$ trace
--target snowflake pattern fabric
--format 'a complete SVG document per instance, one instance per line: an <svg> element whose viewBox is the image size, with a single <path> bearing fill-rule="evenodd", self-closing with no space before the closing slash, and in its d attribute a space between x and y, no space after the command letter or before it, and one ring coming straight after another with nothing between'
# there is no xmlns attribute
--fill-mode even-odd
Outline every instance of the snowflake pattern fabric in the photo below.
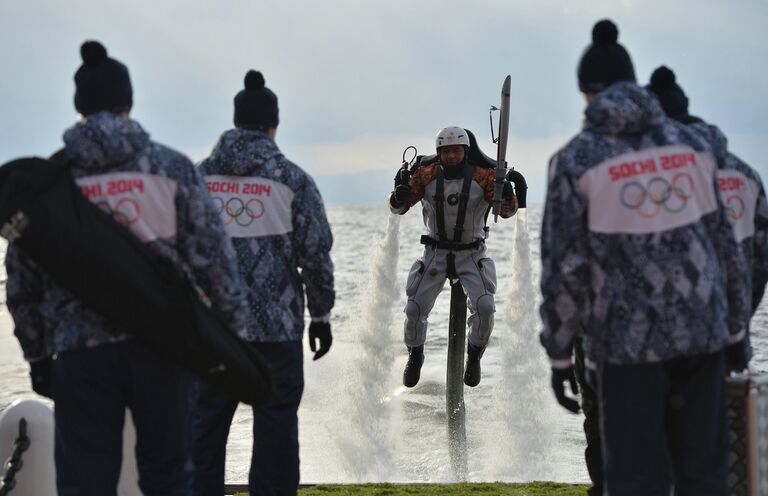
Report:
<svg viewBox="0 0 768 496"><path fill-rule="evenodd" d="M714 165L708 176L699 171L700 179L711 194L711 207L689 222L671 228L657 227L650 221L643 224L646 231L622 232L621 226L612 232L590 228L603 219L620 214L622 205L608 206L590 205L589 198L600 193L590 181L598 167L607 168L613 158L640 156L649 150L689 151L714 163L712 148L696 131L665 117L657 100L643 88L631 83L616 83L593 98L586 109L583 130L551 159L547 195L542 228L541 253L543 266L541 284L543 300L540 310L544 325L541 340L555 366L570 362L574 336L581 331L585 331L587 356L591 361L624 364L646 363L718 351L745 329L748 312L745 305L746 288L743 283L746 266L719 199L714 197L715 186ZM627 162L630 174L650 173L647 178L658 176L656 162ZM646 189L645 193L633 207L652 196Z"/></svg>
<svg viewBox="0 0 768 496"><path fill-rule="evenodd" d="M300 341L303 335L305 298L304 291L306 287L306 304L311 317L322 318L329 315L335 301L333 267L330 255L333 239L319 191L310 176L298 166L286 159L273 140L260 131L244 129L232 129L222 135L210 156L199 165L202 176L232 176L260 178L288 187L292 193L290 208L290 232L271 235L233 238L233 242L237 255L241 274L245 283L249 310L245 338L250 341L263 342Z"/></svg>
<svg viewBox="0 0 768 496"><path fill-rule="evenodd" d="M246 317L244 294L235 262L235 253L206 190L205 184L189 160L177 152L151 141L149 136L137 122L106 112L91 115L64 133L65 148L52 159L67 161L74 179L118 172L140 172L169 179L175 182L176 236L170 239L155 239L148 245L168 260L207 296L216 312L234 329L242 329ZM8 304L15 322L15 331L27 360L37 360L58 352L97 346L126 339L127 335L116 328L100 315L87 308L70 293L52 280L12 244L8 248L6 259Z"/></svg>
<svg viewBox="0 0 768 496"><path fill-rule="evenodd" d="M710 124L695 116L685 115L680 120L706 138L711 145L718 162L718 184L728 220L734 228L737 241L744 256L747 268L744 278L746 290L747 305L751 310L750 314L753 315L764 294L768 278L768 201L759 174L747 164L728 150L728 139L717 126ZM749 359L753 354L749 329L745 329L745 344Z"/></svg>
<svg viewBox="0 0 768 496"><path fill-rule="evenodd" d="M724 171L734 171L742 176L733 178L727 176L720 179L720 186L727 215L732 224L743 220L751 224L749 234L739 241L749 269L746 276L748 294L751 298L750 305L753 314L763 296L768 279L768 200L760 177L756 170L729 151L727 138L718 127L707 123L696 117L689 117L691 127L707 138L712 145L721 167ZM751 214L749 219L741 219L746 214ZM750 183L745 185L742 181Z"/></svg>

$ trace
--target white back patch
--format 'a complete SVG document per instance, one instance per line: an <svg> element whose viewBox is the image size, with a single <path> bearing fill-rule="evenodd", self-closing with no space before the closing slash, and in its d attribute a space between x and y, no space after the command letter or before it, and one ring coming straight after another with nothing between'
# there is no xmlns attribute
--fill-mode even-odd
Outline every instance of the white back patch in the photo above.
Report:
<svg viewBox="0 0 768 496"><path fill-rule="evenodd" d="M734 229L735 238L739 242L754 235L755 229L754 222L756 205L759 194L759 186L753 181L737 170L731 169L717 171L719 193L725 208L728 219Z"/></svg>
<svg viewBox="0 0 768 496"><path fill-rule="evenodd" d="M711 154L698 152L685 145L671 145L628 153L613 157L592 168L579 179L579 189L588 199L588 225L592 232L614 233L645 234L660 232L691 224L717 209L714 178L715 168L714 160Z"/></svg>
<svg viewBox="0 0 768 496"><path fill-rule="evenodd" d="M75 180L83 193L87 198L127 227L144 243L157 239L169 239L175 237L177 230L177 216L175 204L176 182L166 177L139 172L116 172L82 177Z"/></svg>
<svg viewBox="0 0 768 496"><path fill-rule="evenodd" d="M294 193L287 185L266 178L216 175L204 176L209 192L225 226L227 233L234 238L245 238L285 234L293 231L291 209Z"/></svg>

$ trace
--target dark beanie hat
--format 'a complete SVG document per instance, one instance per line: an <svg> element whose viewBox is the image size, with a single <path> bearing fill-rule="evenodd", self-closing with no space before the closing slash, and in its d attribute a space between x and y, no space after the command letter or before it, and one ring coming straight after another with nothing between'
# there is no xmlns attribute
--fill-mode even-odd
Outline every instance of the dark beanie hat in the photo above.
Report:
<svg viewBox="0 0 768 496"><path fill-rule="evenodd" d="M265 80L261 72L249 70L244 79L244 88L234 97L234 126L265 130L269 128L277 127L279 121L278 114L279 114L277 97L269 88L265 87Z"/></svg>
<svg viewBox="0 0 768 496"><path fill-rule="evenodd" d="M659 66L653 73L647 88L656 95L665 113L670 117L680 117L688 114L688 107L689 101L683 90L676 82L676 77L673 71L665 66Z"/></svg>
<svg viewBox="0 0 768 496"><path fill-rule="evenodd" d="M110 111L128 109L132 106L132 87L127 67L118 61L109 57L104 46L96 41L87 41L81 45L80 51L83 63L78 69L74 77L76 89L74 100L76 110L84 116L103 111Z"/></svg>
<svg viewBox="0 0 768 496"><path fill-rule="evenodd" d="M580 90L585 93L597 93L603 90L615 82L623 81L636 82L633 65L630 56L623 46L617 43L618 37L618 30L615 24L609 20L601 20L594 25L592 32L592 43L584 52L578 66L578 78Z"/></svg>

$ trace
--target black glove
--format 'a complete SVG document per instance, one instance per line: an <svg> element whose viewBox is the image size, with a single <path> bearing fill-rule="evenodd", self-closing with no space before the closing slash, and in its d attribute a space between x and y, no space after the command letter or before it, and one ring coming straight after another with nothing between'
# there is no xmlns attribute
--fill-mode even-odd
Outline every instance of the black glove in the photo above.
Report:
<svg viewBox="0 0 768 496"><path fill-rule="evenodd" d="M395 189L401 185L409 185L411 175L410 171L406 168L402 168L398 170L398 171L394 179L394 185Z"/></svg>
<svg viewBox="0 0 768 496"><path fill-rule="evenodd" d="M733 372L743 372L748 367L748 360L746 342L743 340L727 346L725 350L726 368L727 375Z"/></svg>
<svg viewBox="0 0 768 496"><path fill-rule="evenodd" d="M309 343L311 351L315 352L313 360L317 360L326 354L329 350L332 344L332 339L331 326L329 322L311 322L309 328ZM315 340L319 340L319 348L318 350Z"/></svg>
<svg viewBox="0 0 768 496"><path fill-rule="evenodd" d="M30 376L33 391L42 396L53 399L52 380L52 357L48 357L44 359L36 362L30 363Z"/></svg>
<svg viewBox="0 0 768 496"><path fill-rule="evenodd" d="M503 186L502 195L502 200L505 201L511 200L514 195L514 192L513 187L511 183L507 181L505 181Z"/></svg>
<svg viewBox="0 0 768 496"><path fill-rule="evenodd" d="M403 184L397 186L393 192L390 202L393 208L399 208L406 204L411 194L411 189L407 184Z"/></svg>
<svg viewBox="0 0 768 496"><path fill-rule="evenodd" d="M552 368L551 383L552 388L559 404L572 413L578 413L580 409L578 401L569 397L565 393L564 384L566 381L570 383L571 390L574 395L578 394L576 379L573 366L563 369Z"/></svg>

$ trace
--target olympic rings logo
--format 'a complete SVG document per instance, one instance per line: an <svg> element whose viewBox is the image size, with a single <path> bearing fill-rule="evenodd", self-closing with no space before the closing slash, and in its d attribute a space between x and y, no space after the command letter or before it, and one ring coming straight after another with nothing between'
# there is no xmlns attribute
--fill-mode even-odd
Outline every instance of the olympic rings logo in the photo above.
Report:
<svg viewBox="0 0 768 496"><path fill-rule="evenodd" d="M136 223L140 216L140 208L138 202L132 198L121 198L113 208L107 201L101 201L96 204L101 209L115 218L119 222L123 224L130 225Z"/></svg>
<svg viewBox="0 0 768 496"><path fill-rule="evenodd" d="M233 197L225 202L223 198L214 195L213 200L219 214L224 221L225 226L234 222L241 227L248 227L256 220L262 217L266 211L263 202L256 198L252 198L245 202L239 197Z"/></svg>
<svg viewBox="0 0 768 496"><path fill-rule="evenodd" d="M624 207L635 211L643 218L655 218L663 210L673 214L682 212L685 208L694 191L694 182L690 174L683 172L677 174L672 178L671 182L661 177L651 178L644 187L639 181L632 181L625 184L622 188L620 194L621 203Z"/></svg>
<svg viewBox="0 0 768 496"><path fill-rule="evenodd" d="M725 202L725 208L727 216L731 221L735 221L739 219L744 216L745 210L745 205L744 200L739 196L735 195L728 198Z"/></svg>

